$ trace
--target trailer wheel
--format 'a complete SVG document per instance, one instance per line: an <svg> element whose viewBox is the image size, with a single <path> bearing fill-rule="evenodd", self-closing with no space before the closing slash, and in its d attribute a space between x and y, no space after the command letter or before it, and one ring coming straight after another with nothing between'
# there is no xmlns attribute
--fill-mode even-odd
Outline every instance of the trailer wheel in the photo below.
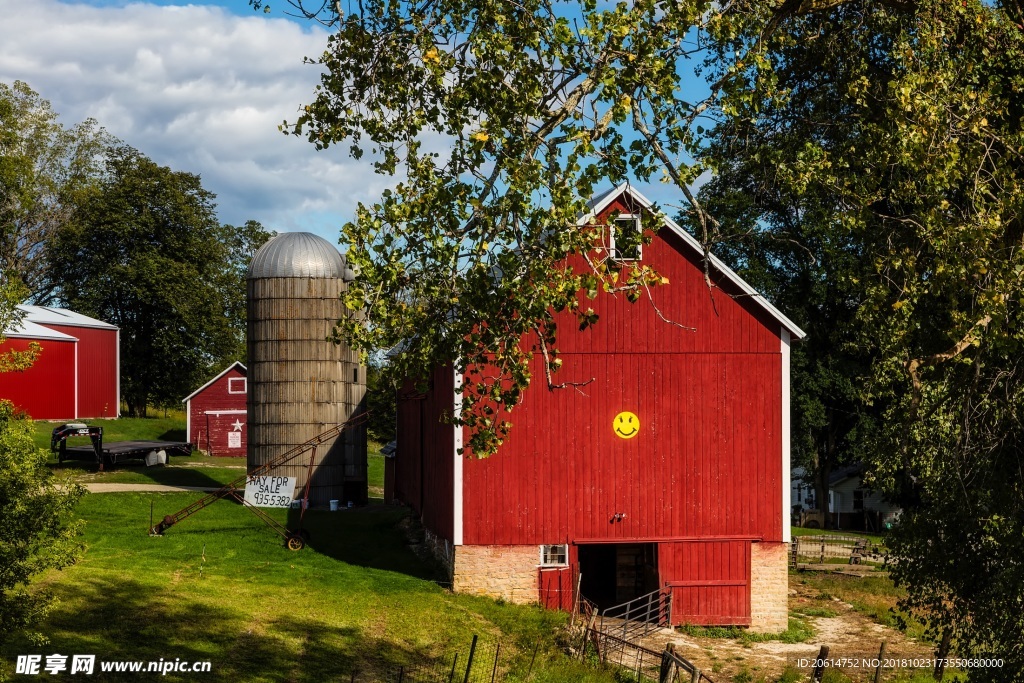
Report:
<svg viewBox="0 0 1024 683"><path fill-rule="evenodd" d="M295 551L302 550L306 544L300 536L290 536L287 541L287 547L291 550Z"/></svg>

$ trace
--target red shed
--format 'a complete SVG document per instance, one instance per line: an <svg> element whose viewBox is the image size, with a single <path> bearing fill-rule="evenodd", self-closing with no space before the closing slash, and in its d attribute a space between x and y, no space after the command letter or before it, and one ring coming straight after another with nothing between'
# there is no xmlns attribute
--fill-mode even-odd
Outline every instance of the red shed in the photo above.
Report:
<svg viewBox="0 0 1024 683"><path fill-rule="evenodd" d="M659 590L671 595L673 623L745 625L764 632L787 629L789 513L789 346L804 333L718 259L711 257L712 294L705 284L701 244L671 220L665 219L652 243L634 253L672 283L652 289L653 305L604 294L588 304L601 316L598 324L581 332L573 319L559 319L560 381L592 381L579 392L570 389L549 391L536 383L515 411L512 432L497 454L484 460L459 456L463 431L443 423L444 413L458 412L461 374L449 368L436 371L427 394L400 393L394 483L393 495L419 512L432 544L449 569L455 590L565 608L580 594L604 608ZM653 207L640 193L623 184L593 201L583 224L603 224L614 211L618 230L634 226L628 221ZM665 323L662 315L691 329ZM533 377L544 377L539 364Z"/></svg>
<svg viewBox="0 0 1024 683"><path fill-rule="evenodd" d="M8 399L35 419L54 420L110 418L119 416L119 329L115 326L66 309L24 305L19 307L24 313L22 325L4 332L8 340L0 346L0 353L9 350L24 350L32 341L42 346L42 352L32 367L24 372L5 374L0 382L0 398Z"/></svg>
<svg viewBox="0 0 1024 683"><path fill-rule="evenodd" d="M204 450L210 455L246 457L247 448L247 369L241 362L235 362L183 400L186 405L187 419L187 440L197 448Z"/></svg>

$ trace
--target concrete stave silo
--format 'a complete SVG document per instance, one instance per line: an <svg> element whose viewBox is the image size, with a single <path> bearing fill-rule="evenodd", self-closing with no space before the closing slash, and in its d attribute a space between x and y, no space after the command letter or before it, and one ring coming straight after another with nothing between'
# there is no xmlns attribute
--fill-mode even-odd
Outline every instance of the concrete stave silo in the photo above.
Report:
<svg viewBox="0 0 1024 683"><path fill-rule="evenodd" d="M247 275L248 315L248 462L249 470L365 411L365 369L359 365L357 352L326 340L338 320L350 314L339 298L353 275L334 245L311 233L283 233L268 241L254 256ZM318 447L314 464L310 494L311 505L326 506L329 500L365 504L367 492L365 427L357 427ZM276 470L276 475L297 477L296 497L305 485L309 455Z"/></svg>

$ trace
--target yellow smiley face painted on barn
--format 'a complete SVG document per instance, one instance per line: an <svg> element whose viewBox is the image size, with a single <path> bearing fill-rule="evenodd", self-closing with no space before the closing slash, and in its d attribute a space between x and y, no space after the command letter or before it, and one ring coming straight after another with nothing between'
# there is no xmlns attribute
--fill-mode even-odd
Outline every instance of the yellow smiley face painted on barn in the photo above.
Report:
<svg viewBox="0 0 1024 683"><path fill-rule="evenodd" d="M632 412L624 411L615 416L613 423L613 430L616 435L623 439L630 439L634 437L638 434L640 427L640 422L638 417Z"/></svg>

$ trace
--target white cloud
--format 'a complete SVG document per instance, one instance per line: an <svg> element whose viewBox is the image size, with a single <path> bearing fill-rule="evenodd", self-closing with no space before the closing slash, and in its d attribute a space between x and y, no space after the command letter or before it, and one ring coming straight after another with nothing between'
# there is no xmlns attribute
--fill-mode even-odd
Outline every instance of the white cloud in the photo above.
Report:
<svg viewBox="0 0 1024 683"><path fill-rule="evenodd" d="M122 7L98 7L47 0L0 0L0 81L23 80L52 103L67 125L92 117L118 137L167 167L202 174L204 187L216 193L220 220L237 224L252 217L275 229L314 230L334 242L340 224L353 216L356 203L377 198L387 182L373 174L367 163L353 162L340 148L318 153L306 140L281 134L277 128L283 119L294 120L298 107L311 101L320 70L303 62L303 57L317 57L326 47L327 33L315 26L260 15L236 16L219 7L132 4Z"/></svg>

